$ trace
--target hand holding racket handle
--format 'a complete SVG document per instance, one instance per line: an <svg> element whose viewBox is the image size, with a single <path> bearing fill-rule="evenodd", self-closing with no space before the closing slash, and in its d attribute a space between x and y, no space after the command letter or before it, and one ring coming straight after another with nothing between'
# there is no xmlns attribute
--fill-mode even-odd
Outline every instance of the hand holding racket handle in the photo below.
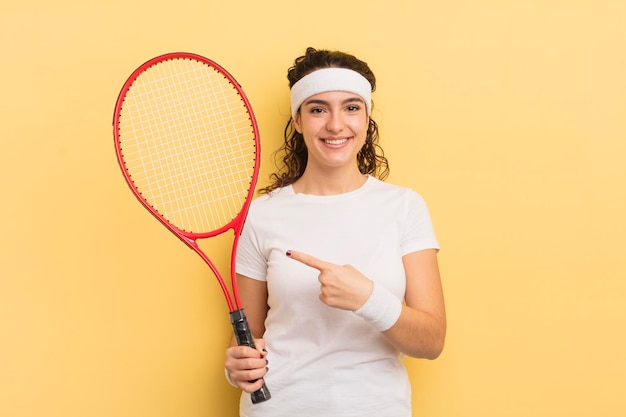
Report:
<svg viewBox="0 0 626 417"><path fill-rule="evenodd" d="M242 308L230 313L231 322L238 345L242 346L244 345L255 349L255 346L245 313ZM271 394L264 382L262 387L251 395L251 401L255 404L271 399Z"/></svg>

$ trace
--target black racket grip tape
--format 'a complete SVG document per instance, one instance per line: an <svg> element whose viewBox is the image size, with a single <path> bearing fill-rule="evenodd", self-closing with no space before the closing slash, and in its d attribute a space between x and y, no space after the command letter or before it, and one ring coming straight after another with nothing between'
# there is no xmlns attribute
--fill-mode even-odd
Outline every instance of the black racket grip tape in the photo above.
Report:
<svg viewBox="0 0 626 417"><path fill-rule="evenodd" d="M231 322L238 345L243 346L248 346L252 348L256 348L253 339L244 310L240 309L230 313ZM257 404L268 400L271 398L271 394L265 383L264 383L262 387L251 395L252 403Z"/></svg>

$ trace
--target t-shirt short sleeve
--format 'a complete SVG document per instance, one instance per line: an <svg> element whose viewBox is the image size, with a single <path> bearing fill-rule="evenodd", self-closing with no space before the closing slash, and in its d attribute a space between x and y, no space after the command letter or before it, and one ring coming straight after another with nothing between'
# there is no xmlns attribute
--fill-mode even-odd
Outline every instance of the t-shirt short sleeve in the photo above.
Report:
<svg viewBox="0 0 626 417"><path fill-rule="evenodd" d="M405 255L416 251L428 249L435 249L439 250L439 244L434 232L430 215L426 204L423 198L418 194L411 190L407 190L406 201L406 212L402 227L401 254Z"/></svg>
<svg viewBox="0 0 626 417"><path fill-rule="evenodd" d="M267 260L263 254L259 239L257 237L253 221L250 216L246 220L238 244L236 262L236 272L249 278L261 281L266 281L267 267Z"/></svg>

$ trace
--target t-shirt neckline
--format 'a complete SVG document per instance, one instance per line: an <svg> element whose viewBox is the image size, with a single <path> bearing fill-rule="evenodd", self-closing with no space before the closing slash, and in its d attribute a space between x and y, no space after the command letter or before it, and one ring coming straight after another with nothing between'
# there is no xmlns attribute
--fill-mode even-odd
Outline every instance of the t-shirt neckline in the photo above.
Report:
<svg viewBox="0 0 626 417"><path fill-rule="evenodd" d="M361 186L354 190L343 193L330 195L320 195L300 193L296 193L293 188L291 184L285 187L289 194L296 197L301 198L312 200L326 200L341 199L353 196L362 192L370 186L374 179L371 175L366 175L367 179Z"/></svg>

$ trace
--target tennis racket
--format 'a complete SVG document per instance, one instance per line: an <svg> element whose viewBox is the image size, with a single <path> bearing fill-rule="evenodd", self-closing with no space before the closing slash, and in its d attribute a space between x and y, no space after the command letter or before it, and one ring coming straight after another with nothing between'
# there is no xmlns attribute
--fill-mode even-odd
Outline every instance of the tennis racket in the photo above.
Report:
<svg viewBox="0 0 626 417"><path fill-rule="evenodd" d="M123 86L116 103L113 123L116 154L124 177L133 193L148 211L206 262L218 280L229 308L231 322L238 344L255 347L245 314L241 306L237 289L235 262L238 241L253 194L259 170L260 148L258 128L250 104L241 87L225 69L209 59L191 53L171 53L150 59L134 71ZM219 270L197 244L197 240L216 236L232 229L234 234L230 263L232 296ZM272 396L264 384L261 389L250 395L253 403L264 402Z"/></svg>

